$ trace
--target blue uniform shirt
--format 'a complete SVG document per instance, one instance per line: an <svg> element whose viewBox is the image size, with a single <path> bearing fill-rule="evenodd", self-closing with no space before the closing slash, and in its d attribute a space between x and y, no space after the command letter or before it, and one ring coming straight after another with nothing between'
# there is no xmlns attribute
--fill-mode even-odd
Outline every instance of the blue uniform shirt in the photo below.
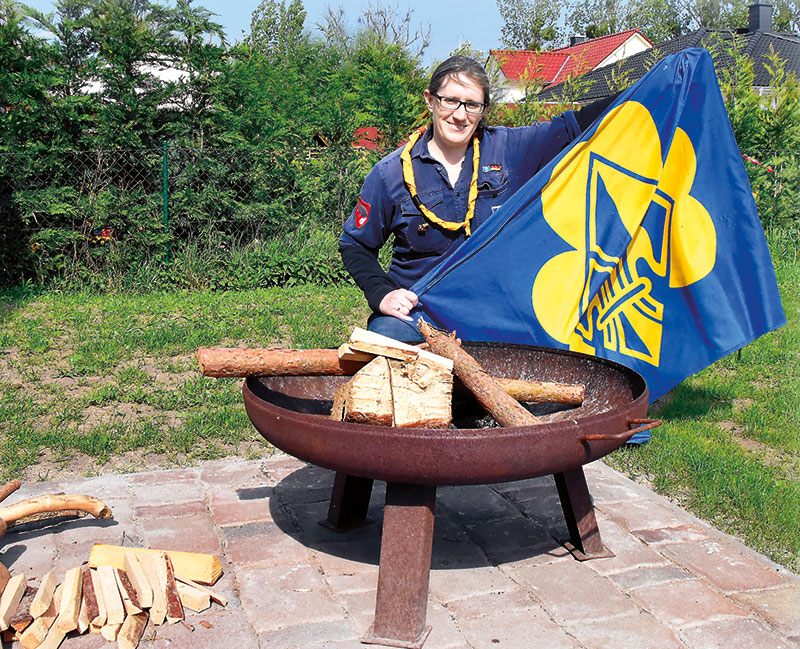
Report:
<svg viewBox="0 0 800 649"><path fill-rule="evenodd" d="M463 228L453 232L438 227L423 216L414 204L404 183L399 148L376 164L365 179L356 207L345 223L339 246L359 245L375 254L394 233L393 255L388 275L396 287L409 288L435 265L445 253L463 243L466 237ZM480 141L480 157L478 175L478 196L471 226L473 232L493 214L503 203L580 134L580 128L571 111L549 121L518 128L494 127L486 128ZM469 186L473 172L473 145L469 144L458 180L452 187L444 166L430 155L428 147L433 129L429 128L413 148L411 158L418 193L423 204L442 220L462 222L466 216Z"/></svg>

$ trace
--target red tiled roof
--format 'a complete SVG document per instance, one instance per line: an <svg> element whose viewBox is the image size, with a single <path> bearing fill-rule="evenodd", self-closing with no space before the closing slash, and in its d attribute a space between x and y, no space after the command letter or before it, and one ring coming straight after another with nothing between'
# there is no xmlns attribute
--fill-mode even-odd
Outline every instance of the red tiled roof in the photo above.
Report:
<svg viewBox="0 0 800 649"><path fill-rule="evenodd" d="M361 127L356 129L353 136L352 146L370 149L374 149L378 148L378 135L376 127Z"/></svg>
<svg viewBox="0 0 800 649"><path fill-rule="evenodd" d="M529 76L534 78L533 72L540 72L534 77L542 80L547 85L563 82L570 76L576 76L592 70L636 33L645 38L637 28L588 40L573 46L563 47L552 51L539 53L528 50L513 51L509 50L490 50L490 55L495 57L508 80L518 80L526 70L530 70Z"/></svg>

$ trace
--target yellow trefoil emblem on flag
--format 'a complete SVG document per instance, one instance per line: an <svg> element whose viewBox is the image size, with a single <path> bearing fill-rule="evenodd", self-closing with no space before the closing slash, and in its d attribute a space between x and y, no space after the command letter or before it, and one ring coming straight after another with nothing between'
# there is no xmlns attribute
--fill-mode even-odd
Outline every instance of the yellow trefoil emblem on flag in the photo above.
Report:
<svg viewBox="0 0 800 649"><path fill-rule="evenodd" d="M544 264L535 279L532 292L533 307L538 320L548 334L571 349L592 354L601 347L660 366L665 305L653 296L653 286L685 287L707 276L715 265L717 244L716 229L706 207L690 194L696 171L696 154L688 135L678 127L664 161L660 137L648 109L630 100L607 114L594 135L588 140L575 146L556 166L542 194L543 215L548 224L573 250L558 254Z"/></svg>

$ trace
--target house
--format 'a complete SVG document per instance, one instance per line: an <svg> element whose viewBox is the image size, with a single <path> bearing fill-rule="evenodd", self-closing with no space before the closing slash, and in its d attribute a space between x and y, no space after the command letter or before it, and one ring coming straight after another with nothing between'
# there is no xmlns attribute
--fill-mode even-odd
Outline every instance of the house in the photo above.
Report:
<svg viewBox="0 0 800 649"><path fill-rule="evenodd" d="M613 71L617 79L624 77L631 83L637 81L660 59L688 48L697 47L713 47L718 40L729 42L735 38L742 48L742 52L754 60L754 89L760 94L769 93L770 75L764 64L768 63L767 57L772 50L786 62L786 72L792 72L800 79L800 36L796 34L772 32L772 6L758 1L749 7L749 24L746 29L730 30L702 28L654 46L651 50L635 54L621 61ZM593 70L585 75L586 88L579 96L567 98L575 103L584 104L614 94L620 90L611 73L611 68ZM564 84L552 84L540 92L539 98L546 102L564 99ZM723 54L715 60L718 67L730 65L731 57Z"/></svg>
<svg viewBox="0 0 800 649"><path fill-rule="evenodd" d="M588 40L578 36L573 36L569 46L545 52L526 50L490 50L487 67L491 73L499 78L499 91L495 101L503 103L515 103L524 98L529 87L533 84L547 87L561 83L570 77L602 68L634 54L648 50L653 45L637 28Z"/></svg>

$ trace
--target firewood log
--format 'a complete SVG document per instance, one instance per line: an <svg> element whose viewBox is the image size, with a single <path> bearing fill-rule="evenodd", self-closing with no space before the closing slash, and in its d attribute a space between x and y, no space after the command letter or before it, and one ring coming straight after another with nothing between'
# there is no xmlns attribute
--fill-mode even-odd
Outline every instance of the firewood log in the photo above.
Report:
<svg viewBox="0 0 800 649"><path fill-rule="evenodd" d="M145 613L135 615L131 615L127 617L117 637L118 649L136 649L137 646L143 634L148 621L148 615Z"/></svg>
<svg viewBox="0 0 800 649"><path fill-rule="evenodd" d="M15 479L0 487L0 502L6 499L9 495L13 493L21 487L21 484L19 480Z"/></svg>
<svg viewBox="0 0 800 649"><path fill-rule="evenodd" d="M344 360L340 360L335 350L321 349L293 350L198 348L198 356L203 374L210 377L229 377L244 378L252 376L311 375L349 376L354 374L375 356L370 354L364 354L364 360L349 360L353 357L344 351ZM496 380L520 402L533 402L562 403L568 405L580 405L584 397L584 386L580 385L498 378ZM273 357L276 352L292 352L292 358L301 359L290 365L284 364L281 357Z"/></svg>
<svg viewBox="0 0 800 649"><path fill-rule="evenodd" d="M457 343L455 337L435 329L421 318L418 322L418 328L429 344L432 351L453 360L455 373L474 395L478 401L495 419L503 427L519 426L527 426L539 423L539 419L532 414L501 388L482 366Z"/></svg>
<svg viewBox="0 0 800 649"><path fill-rule="evenodd" d="M54 626L64 632L65 634L77 628L77 623L80 610L82 590L82 572L79 566L66 571L61 594L61 603L58 617L55 622Z"/></svg>
<svg viewBox="0 0 800 649"><path fill-rule="evenodd" d="M168 550L166 551L173 563L176 575L199 582L209 584L215 583L222 574L222 567L216 555ZM89 566L110 565L116 568L124 568L124 557L126 552L133 552L141 562L144 554L159 554L161 550L116 546L97 543L91 548L89 560Z"/></svg>
<svg viewBox="0 0 800 649"><path fill-rule="evenodd" d="M34 619L30 612L31 606L38 589L32 586L27 586L23 595L22 599L18 605L16 612L10 621L9 626L18 632L22 632Z"/></svg>
<svg viewBox="0 0 800 649"><path fill-rule="evenodd" d="M46 512L80 511L91 514L97 518L112 518L112 512L100 499L84 495L73 495L51 494L25 500L5 507L0 507L0 517L8 525L15 523L29 517Z"/></svg>
<svg viewBox="0 0 800 649"><path fill-rule="evenodd" d="M24 574L11 577L0 598L0 632L9 628L11 620L14 616L18 606L25 592L27 584L27 580Z"/></svg>
<svg viewBox="0 0 800 649"><path fill-rule="evenodd" d="M54 573L51 571L42 577L41 582L30 608L31 615L35 618L42 616L48 609L52 600L57 585L57 581Z"/></svg>

